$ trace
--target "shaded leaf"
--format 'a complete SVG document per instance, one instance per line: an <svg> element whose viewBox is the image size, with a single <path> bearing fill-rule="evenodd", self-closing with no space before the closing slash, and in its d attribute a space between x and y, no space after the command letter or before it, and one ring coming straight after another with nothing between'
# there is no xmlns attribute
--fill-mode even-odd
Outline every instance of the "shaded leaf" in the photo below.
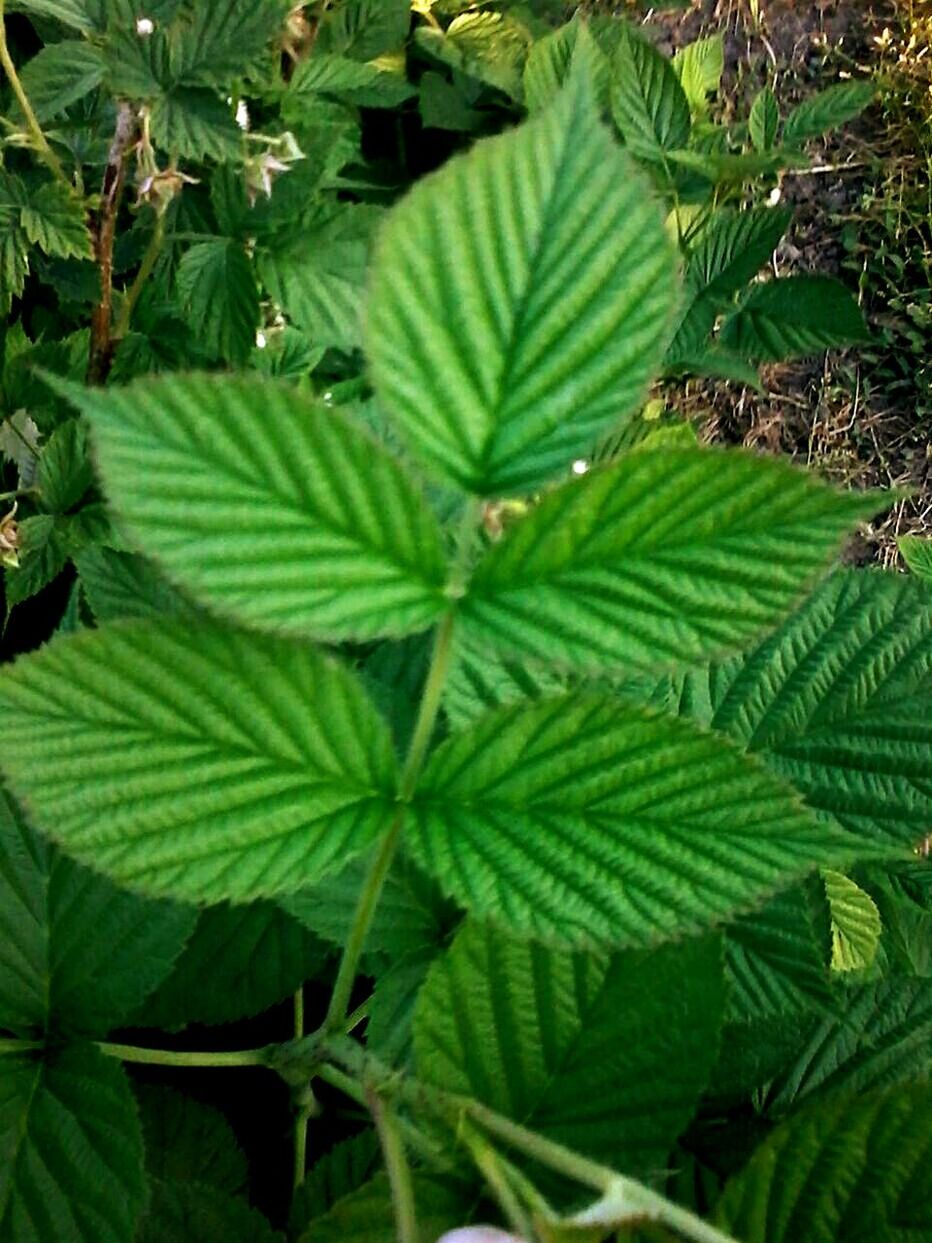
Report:
<svg viewBox="0 0 932 1243"><path fill-rule="evenodd" d="M217 238L206 242L197 243L186 250L178 265L177 274L178 289L186 317L205 349L214 356L234 364L243 364L252 351L260 318L259 294L252 265L241 245L229 239Z"/></svg>
<svg viewBox="0 0 932 1243"><path fill-rule="evenodd" d="M857 301L841 282L829 277L806 275L772 280L754 285L737 310L724 322L720 339L725 346L757 361L779 361L870 340L870 334Z"/></svg>
<svg viewBox="0 0 932 1243"><path fill-rule="evenodd" d="M144 1142L146 1171L150 1178L165 1181L195 1182L233 1193L244 1190L247 1179L247 1162L222 1112L169 1088L136 1083L134 1090L140 1113Z"/></svg>
<svg viewBox="0 0 932 1243"><path fill-rule="evenodd" d="M284 1236L273 1230L268 1220L241 1197L231 1195L214 1187L191 1182L171 1182L153 1180L150 1200L134 1243L164 1243L168 1240L182 1240L186 1243L225 1243L228 1239L239 1243L283 1243Z"/></svg>

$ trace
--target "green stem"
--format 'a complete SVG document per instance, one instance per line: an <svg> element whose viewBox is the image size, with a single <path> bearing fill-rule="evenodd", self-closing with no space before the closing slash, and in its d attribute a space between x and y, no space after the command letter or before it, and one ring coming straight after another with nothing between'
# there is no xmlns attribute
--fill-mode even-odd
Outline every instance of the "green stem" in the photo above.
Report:
<svg viewBox="0 0 932 1243"><path fill-rule="evenodd" d="M296 1192L303 1182L306 1175L308 1127L313 1105L313 1094L309 1084L304 1088L304 1095L309 1096L310 1100L298 1099L294 1127L294 1151L293 1188ZM302 985L294 993L294 1036L297 1041L304 1037L304 994Z"/></svg>
<svg viewBox="0 0 932 1243"><path fill-rule="evenodd" d="M461 1138L468 1148L477 1167L494 1194L512 1230L521 1238L530 1239L533 1233L533 1226L529 1215L517 1195L514 1187L505 1170L503 1158L491 1144L473 1127L467 1123L460 1130Z"/></svg>
<svg viewBox="0 0 932 1243"><path fill-rule="evenodd" d="M42 1043L38 1041L18 1039L11 1039L0 1039L0 1056L7 1055L13 1055L25 1052L29 1052L37 1050L43 1047Z"/></svg>
<svg viewBox="0 0 932 1243"><path fill-rule="evenodd" d="M131 1063L183 1067L235 1067L268 1065L269 1051L267 1047L243 1050L212 1052L164 1050L104 1042L97 1042L98 1049L106 1055Z"/></svg>
<svg viewBox="0 0 932 1243"><path fill-rule="evenodd" d="M8 78L14 94L23 113L28 131L38 154L56 179L61 181L69 190L72 188L63 166L48 142L23 87L7 45L4 14L5 0L0 0L0 63Z"/></svg>
<svg viewBox="0 0 932 1243"><path fill-rule="evenodd" d="M382 1097L373 1091L368 1094L368 1104L379 1138L391 1190L393 1207L397 1231L396 1236L398 1243L419 1243L412 1175L400 1130L393 1110Z"/></svg>
<svg viewBox="0 0 932 1243"><path fill-rule="evenodd" d="M153 232L134 280L130 288L124 296L120 309L120 314L113 335L113 340L118 343L128 334L133 313L143 288L151 275L163 246L165 235L165 223L164 214L157 214Z"/></svg>

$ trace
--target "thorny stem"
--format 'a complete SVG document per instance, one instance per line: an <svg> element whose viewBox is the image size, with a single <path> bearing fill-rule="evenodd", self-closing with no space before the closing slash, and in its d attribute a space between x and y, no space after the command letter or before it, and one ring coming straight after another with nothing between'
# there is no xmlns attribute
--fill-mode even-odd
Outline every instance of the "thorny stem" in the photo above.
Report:
<svg viewBox="0 0 932 1243"><path fill-rule="evenodd" d="M4 11L5 0L0 0L0 63L6 74L24 117L26 125L36 151L56 179L60 181L70 190L72 185L58 157L48 142L23 87L10 54L6 38Z"/></svg>
<svg viewBox="0 0 932 1243"><path fill-rule="evenodd" d="M137 115L130 103L122 102L119 107L115 129L109 152L101 189L100 206L92 223L95 257L100 273L100 299L92 314L90 351L87 376L88 384L103 384L108 377L113 360L114 342L111 334L112 316L113 254L117 217L125 180L125 159L136 137Z"/></svg>
<svg viewBox="0 0 932 1243"><path fill-rule="evenodd" d="M455 603L466 572L472 539L478 526L478 508L470 502L464 510L452 576L447 590L452 604L437 628L432 655L415 726L399 782L397 811L371 863L361 891L322 1030L331 1033L341 1029L345 1019L360 960L384 886L400 842L408 803L414 792L436 723L451 656L456 610Z"/></svg>
<svg viewBox="0 0 932 1243"><path fill-rule="evenodd" d="M367 1095L367 1101L378 1135L391 1190L398 1243L418 1243L419 1238L412 1178L404 1144L393 1109L384 1099L371 1090Z"/></svg>
<svg viewBox="0 0 932 1243"><path fill-rule="evenodd" d="M117 344L128 334L133 313L143 288L151 275L163 246L165 235L165 221L163 213L158 213L152 235L132 285L125 295L120 308L120 314L113 335L113 344Z"/></svg>

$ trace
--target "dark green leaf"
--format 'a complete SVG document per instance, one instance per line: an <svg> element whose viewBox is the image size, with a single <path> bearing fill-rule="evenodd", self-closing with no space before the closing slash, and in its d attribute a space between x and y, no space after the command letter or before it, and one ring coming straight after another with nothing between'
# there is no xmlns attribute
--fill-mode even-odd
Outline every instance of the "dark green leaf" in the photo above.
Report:
<svg viewBox="0 0 932 1243"><path fill-rule="evenodd" d="M92 257L91 242L86 220L86 209L81 198L56 182L51 182L41 187L29 196L29 201L22 211L22 225L30 242L40 247L47 255L64 258L88 259Z"/></svg>
<svg viewBox="0 0 932 1243"><path fill-rule="evenodd" d="M166 1243L170 1240L186 1243L257 1243L283 1243L283 1236L272 1228L267 1219L240 1197L230 1195L216 1188L192 1182L166 1182L154 1180L148 1205L133 1243Z"/></svg>
<svg viewBox="0 0 932 1243"><path fill-rule="evenodd" d="M779 361L870 340L870 335L858 303L842 283L830 277L805 275L772 280L754 285L739 308L722 326L721 341L727 348L758 361Z"/></svg>
<svg viewBox="0 0 932 1243"><path fill-rule="evenodd" d="M235 365L244 363L253 349L260 318L259 294L252 265L241 244L226 238L217 238L190 246L182 257L177 270L178 287L186 317L202 345L210 354Z"/></svg>
<svg viewBox="0 0 932 1243"><path fill-rule="evenodd" d="M70 419L59 426L49 439L41 454L36 481L44 507L54 513L64 514L76 506L93 483L93 471L90 459L86 424L81 419Z"/></svg>
<svg viewBox="0 0 932 1243"><path fill-rule="evenodd" d="M769 152L775 145L780 119L779 107L775 95L769 87L765 87L756 96L749 115L749 132L753 146L759 152Z"/></svg>
<svg viewBox="0 0 932 1243"><path fill-rule="evenodd" d="M876 94L875 84L869 80L855 80L837 83L805 99L792 110L787 117L783 133L783 143L789 147L796 146L844 124L858 116L873 100Z"/></svg>
<svg viewBox="0 0 932 1243"><path fill-rule="evenodd" d="M671 62L629 26L622 26L623 36L619 40L614 56L611 100L613 116L628 148L635 157L651 162L663 160L665 152L686 147L691 131L690 103Z"/></svg>
<svg viewBox="0 0 932 1243"><path fill-rule="evenodd" d="M126 618L147 618L165 615L194 615L198 610L161 576L153 563L138 555L125 553L106 547L93 547L76 554L75 563L81 584L94 617L99 623Z"/></svg>
<svg viewBox="0 0 932 1243"><path fill-rule="evenodd" d="M22 86L39 122L45 122L59 115L68 107L96 88L103 80L105 69L104 61L96 46L83 40L66 40L43 47L22 69L21 76Z"/></svg>
<svg viewBox="0 0 932 1243"><path fill-rule="evenodd" d="M223 1114L218 1110L168 1088L141 1084L135 1086L135 1094L140 1113L144 1142L146 1171L150 1178L166 1181L195 1182L230 1193L240 1192L246 1187L247 1163Z"/></svg>
<svg viewBox="0 0 932 1243"><path fill-rule="evenodd" d="M152 106L150 117L152 137L157 144L173 156L196 160L211 159L219 161L234 159L242 153L243 136L235 121L231 108L208 89L189 87L178 87L158 96Z"/></svg>
<svg viewBox="0 0 932 1243"><path fill-rule="evenodd" d="M296 1237L316 1218L323 1216L335 1203L359 1188L373 1176L380 1164L382 1151L374 1129L367 1129L350 1139L338 1143L316 1161L295 1193L289 1218L289 1233Z"/></svg>
<svg viewBox="0 0 932 1243"><path fill-rule="evenodd" d="M411 0L345 0L343 4L331 6L321 21L316 47L319 52L347 56L360 61L369 61L398 50L406 40L411 22Z"/></svg>

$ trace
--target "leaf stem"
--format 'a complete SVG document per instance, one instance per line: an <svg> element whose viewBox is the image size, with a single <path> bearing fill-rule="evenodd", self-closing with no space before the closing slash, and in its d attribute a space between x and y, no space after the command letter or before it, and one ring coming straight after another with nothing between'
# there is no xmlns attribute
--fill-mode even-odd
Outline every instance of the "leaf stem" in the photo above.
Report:
<svg viewBox="0 0 932 1243"><path fill-rule="evenodd" d="M419 1243L412 1175L404 1144L394 1112L389 1104L373 1090L367 1093L369 1109L378 1134L391 1190L398 1243Z"/></svg>
<svg viewBox="0 0 932 1243"><path fill-rule="evenodd" d="M113 335L114 342L120 342L129 332L132 316L140 295L154 268L163 246L165 235L165 219L163 213L157 213L152 235L136 275L120 306L120 312Z"/></svg>
<svg viewBox="0 0 932 1243"><path fill-rule="evenodd" d="M13 1055L21 1053L34 1051L43 1047L41 1042L32 1040L5 1038L0 1040L0 1056L7 1055Z"/></svg>
<svg viewBox="0 0 932 1243"><path fill-rule="evenodd" d="M7 76L15 96L23 113L27 128L37 153L56 179L60 181L70 190L72 186L62 164L46 138L21 82L9 51L6 35L4 10L5 0L0 0L0 63Z"/></svg>
<svg viewBox="0 0 932 1243"><path fill-rule="evenodd" d="M294 1127L294 1151L293 1188L296 1192L304 1181L307 1164L307 1145L309 1121L313 1111L314 1099L312 1090L309 1083L304 1085L302 1092L297 1094ZM302 984L294 993L294 1038L299 1041L304 1035L304 992Z"/></svg>
<svg viewBox="0 0 932 1243"><path fill-rule="evenodd" d="M268 1066L269 1047L241 1050L211 1052L189 1051L179 1051L141 1047L107 1042L97 1042L98 1049L106 1055L131 1063L183 1067L223 1067Z"/></svg>

